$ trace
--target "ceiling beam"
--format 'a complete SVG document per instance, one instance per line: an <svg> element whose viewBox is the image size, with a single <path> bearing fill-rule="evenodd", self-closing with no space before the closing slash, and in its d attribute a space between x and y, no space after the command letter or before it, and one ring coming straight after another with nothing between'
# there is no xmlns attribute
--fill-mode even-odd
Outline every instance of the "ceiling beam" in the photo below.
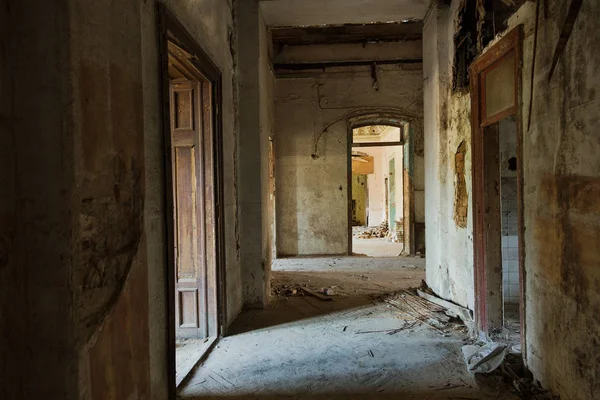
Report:
<svg viewBox="0 0 600 400"><path fill-rule="evenodd" d="M311 27L293 27L271 28L270 31L275 45L300 45L342 43L360 43L376 41L397 41L420 40L422 36L423 23L419 21L410 21L412 22L398 23L358 24L350 24L333 26Z"/></svg>

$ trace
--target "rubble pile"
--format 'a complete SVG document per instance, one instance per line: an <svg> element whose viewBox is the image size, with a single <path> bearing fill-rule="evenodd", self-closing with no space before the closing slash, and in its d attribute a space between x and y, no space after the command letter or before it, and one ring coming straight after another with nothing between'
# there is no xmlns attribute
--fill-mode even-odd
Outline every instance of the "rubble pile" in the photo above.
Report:
<svg viewBox="0 0 600 400"><path fill-rule="evenodd" d="M388 235L389 229L387 221L385 221L377 227L369 228L356 232L355 236L362 239L380 238L384 238Z"/></svg>

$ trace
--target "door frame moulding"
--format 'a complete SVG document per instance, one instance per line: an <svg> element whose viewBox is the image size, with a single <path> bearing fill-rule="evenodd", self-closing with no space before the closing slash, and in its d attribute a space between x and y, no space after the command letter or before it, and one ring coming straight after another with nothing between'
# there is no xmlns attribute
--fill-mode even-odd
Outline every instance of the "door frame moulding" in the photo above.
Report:
<svg viewBox="0 0 600 400"><path fill-rule="evenodd" d="M486 253L485 240L484 159L484 134L485 128L497 123L501 120L510 116L516 116L516 134L518 222L518 254L520 297L520 330L523 359L526 352L526 326L525 309L526 289L524 284L526 281L524 235L523 169L522 83L522 59L523 25L518 25L473 62L469 69L470 79L471 111L471 144L473 161L472 165L473 209L473 228L475 308L475 319L477 327L480 331L488 333L487 298L488 294L486 276L487 270L485 258ZM507 56L514 52L515 105L487 119L483 114L485 107L485 83L484 79L488 72Z"/></svg>
<svg viewBox="0 0 600 400"><path fill-rule="evenodd" d="M406 138L410 135L404 130L406 122L411 126L415 124L415 119L414 117L392 112L387 112L375 113L370 110L362 114L356 113L347 119L347 187L348 231L348 255L353 256L352 203L352 147L371 147L404 146L406 143ZM396 142L366 143L353 143L353 130L358 128L379 125L396 127L400 129L400 141ZM410 231L414 229L414 220L410 218L414 215L414 191L410 191L408 198L403 197L403 203L409 202L409 216L404 215L405 206L402 203L403 217L403 228L409 227ZM414 235L410 232L408 235L408 241L404 240L404 251L414 249ZM403 193L407 183L403 175ZM404 176L404 160L400 168ZM405 234L405 239L407 236L406 231Z"/></svg>
<svg viewBox="0 0 600 400"><path fill-rule="evenodd" d="M173 50L187 57L186 63L180 67L187 73L201 77L211 85L211 125L210 139L212 146L212 162L214 225L214 255L216 266L216 286L217 334L219 338L225 334L226 320L226 293L224 217L224 193L222 123L221 111L222 105L222 73L207 54L166 5L159 3L157 9L158 38L160 70L160 89L162 118L163 154L165 220L166 236L165 251L166 257L165 264L166 288L167 341L166 346L168 390L169 398L176 398L175 362L175 272L173 202L173 191L170 120L169 79L168 65L169 61L169 54L173 54ZM209 355L207 350L203 356Z"/></svg>

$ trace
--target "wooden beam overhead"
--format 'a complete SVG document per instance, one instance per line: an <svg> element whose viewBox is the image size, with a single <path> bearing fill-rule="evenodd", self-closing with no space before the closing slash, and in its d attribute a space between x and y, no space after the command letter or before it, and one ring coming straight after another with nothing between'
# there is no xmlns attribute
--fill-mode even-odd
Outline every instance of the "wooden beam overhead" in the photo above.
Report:
<svg viewBox="0 0 600 400"><path fill-rule="evenodd" d="M411 22L395 23L361 24L352 24L333 26L305 27L293 27L271 28L270 31L275 45L304 45L328 43L359 43L373 41L387 41L420 40L422 36L423 23L420 21L409 21Z"/></svg>

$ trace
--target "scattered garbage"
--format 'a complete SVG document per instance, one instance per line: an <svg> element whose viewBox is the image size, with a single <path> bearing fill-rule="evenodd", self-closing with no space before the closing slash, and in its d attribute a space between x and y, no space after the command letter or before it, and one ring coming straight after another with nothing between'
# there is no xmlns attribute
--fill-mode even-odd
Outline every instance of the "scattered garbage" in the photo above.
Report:
<svg viewBox="0 0 600 400"><path fill-rule="evenodd" d="M508 352L508 348L507 344L491 342L482 346L474 345L466 345L461 348L467 367L468 371L472 373L489 373L497 369L502 363Z"/></svg>

